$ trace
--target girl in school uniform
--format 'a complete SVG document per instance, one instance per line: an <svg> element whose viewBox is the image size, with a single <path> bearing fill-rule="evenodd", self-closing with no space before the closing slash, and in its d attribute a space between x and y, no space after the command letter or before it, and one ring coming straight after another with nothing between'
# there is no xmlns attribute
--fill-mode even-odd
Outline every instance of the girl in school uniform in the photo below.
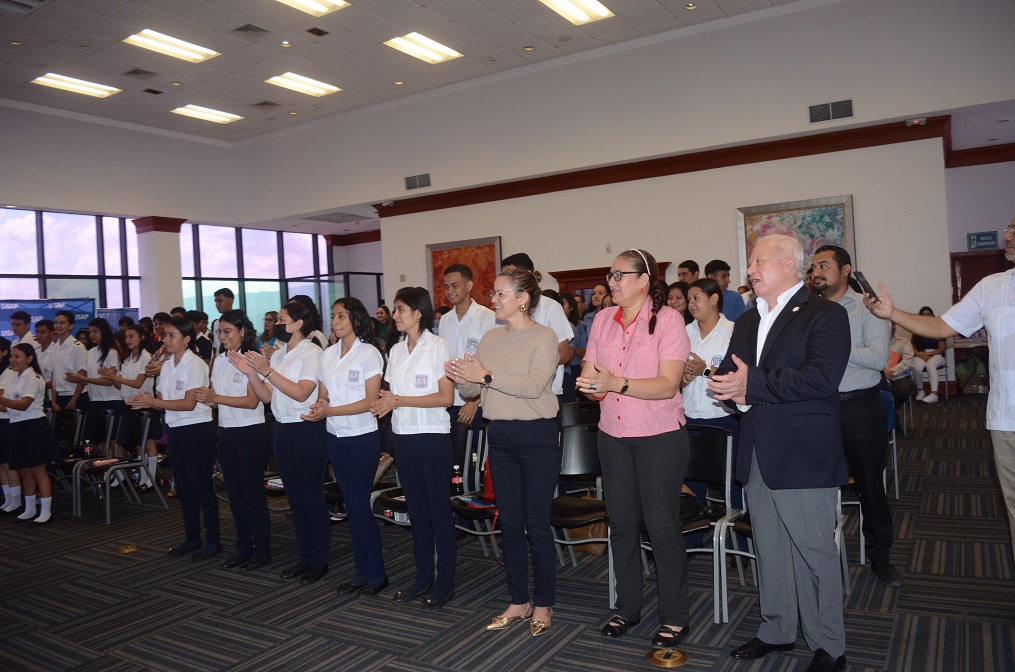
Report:
<svg viewBox="0 0 1015 672"><path fill-rule="evenodd" d="M393 596L395 602L409 602L430 592L424 603L425 608L440 608L453 597L456 557L456 537L449 493L453 454L450 438L450 419L447 409L453 402L454 383L444 374L444 363L453 357L450 344L430 331L428 326L433 324L433 305L429 294L424 288L404 287L395 295L393 321L396 329L407 337L391 348L385 380L390 384L390 391L381 391L378 401L372 403L371 410L377 418L392 413L392 428L395 435L396 459L412 527L416 572L415 583ZM435 574L434 551L437 556Z"/></svg>
<svg viewBox="0 0 1015 672"><path fill-rule="evenodd" d="M249 351L244 354L247 364L257 375L247 376L252 388L259 401L270 404L275 419L274 456L290 506L299 555L298 563L280 573L281 578L296 578L305 583L316 582L328 572L327 563L331 536L329 511L324 496L323 484L327 461L325 442L326 430L324 424L305 421L301 416L311 412L311 406L317 401L322 349L310 338L314 328L314 312L301 303L291 302L281 308L274 332L282 346L267 359L259 352Z"/></svg>
<svg viewBox="0 0 1015 672"><path fill-rule="evenodd" d="M332 331L339 340L323 353L318 399L304 419L314 422L326 419L328 454L336 479L344 497L354 552L356 576L338 586L338 592L346 594L375 595L389 585L383 561L380 535L370 507L370 495L381 451L377 420L370 412L370 407L379 397L383 367L383 356L373 343L375 338L372 321L364 305L358 299L348 297L337 300L332 307Z"/></svg>
<svg viewBox="0 0 1015 672"><path fill-rule="evenodd" d="M93 347L87 351L85 362L85 374L70 374L66 376L68 382L86 384L89 397L89 411L98 410L108 410L117 415L125 409L119 390L112 385L112 381L100 374L100 368L118 367L120 360L113 333L108 322L102 318L95 318L88 325L88 338ZM115 439L116 426L114 422L111 437Z"/></svg>
<svg viewBox="0 0 1015 672"><path fill-rule="evenodd" d="M139 392L153 393L153 379L145 375L145 369L151 360L151 340L149 334L145 328L137 324L126 327L125 340L128 350L118 367L99 367L99 373L101 377L111 382L114 388L119 390L125 412L129 410L126 403L129 399ZM155 439L161 436L163 431L158 414L152 414L151 420L144 448L149 471L155 475L158 463ZM138 489L144 491L155 485L149 480L148 472L141 470L140 474L141 482Z"/></svg>
<svg viewBox="0 0 1015 672"><path fill-rule="evenodd" d="M10 426L9 413L4 409L0 414L0 483L3 489L4 500L0 507L0 514L12 513L21 507L22 493L20 477L17 471L10 468ZM0 336L0 397L8 386L16 379L18 374L9 367L9 358L11 347L11 341Z"/></svg>
<svg viewBox="0 0 1015 672"><path fill-rule="evenodd" d="M47 471L47 464L56 457L58 450L43 410L45 394L45 382L38 364L35 349L30 345L22 343L13 347L10 352L10 366L17 374L0 396L0 411L7 411L10 417L10 468L18 470L23 486L25 511L16 519L22 521L34 520L38 524L45 524L51 519L52 487Z"/></svg>
<svg viewBox="0 0 1015 672"><path fill-rule="evenodd" d="M164 410L168 437L168 453L172 466L177 496L181 505L185 532L185 540L167 552L172 558L193 552L194 560L206 559L221 552L218 501L215 496L211 479L216 445L215 430L210 406L196 401L195 389L208 386L209 378L208 366L197 355L195 325L185 318L177 317L165 325L163 334L164 348L169 357L162 366L158 381L157 398L145 390L128 399L129 405L136 410L147 409ZM205 531L204 546L201 540L201 516L203 512Z"/></svg>
<svg viewBox="0 0 1015 672"><path fill-rule="evenodd" d="M258 569L271 561L269 514L263 481L268 449L264 420L264 406L254 393L248 377L258 377L243 357L246 352L256 351L256 330L243 311L236 309L225 312L216 322L216 334L220 343L219 351L212 361L211 386L196 389L195 396L199 402L218 407L218 457L227 490L237 538L236 551L222 566L227 569L238 568L246 572Z"/></svg>

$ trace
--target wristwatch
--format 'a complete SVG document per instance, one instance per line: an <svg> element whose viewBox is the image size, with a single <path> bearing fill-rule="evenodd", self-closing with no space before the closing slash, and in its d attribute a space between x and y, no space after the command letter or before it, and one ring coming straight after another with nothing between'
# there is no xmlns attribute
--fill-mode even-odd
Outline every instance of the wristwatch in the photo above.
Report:
<svg viewBox="0 0 1015 672"><path fill-rule="evenodd" d="M622 387L619 392L619 394L624 395L627 391L629 387L629 379L625 377L624 379L624 383Z"/></svg>
<svg viewBox="0 0 1015 672"><path fill-rule="evenodd" d="M483 376L483 383L486 387L487 386L491 385L493 381L493 377L491 373L489 373Z"/></svg>

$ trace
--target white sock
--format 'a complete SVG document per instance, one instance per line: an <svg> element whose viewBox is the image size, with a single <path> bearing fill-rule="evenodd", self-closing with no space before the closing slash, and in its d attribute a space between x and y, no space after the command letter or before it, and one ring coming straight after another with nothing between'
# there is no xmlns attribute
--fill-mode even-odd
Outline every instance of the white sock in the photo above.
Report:
<svg viewBox="0 0 1015 672"><path fill-rule="evenodd" d="M158 456L148 456L147 459L148 470L154 479L157 472L158 464ZM143 472L144 476L143 475L144 482L148 485L156 485L148 477L146 472Z"/></svg>
<svg viewBox="0 0 1015 672"><path fill-rule="evenodd" d="M4 497L4 501L2 505L0 505L0 509L5 509L9 504L11 500L10 495L11 488L9 484L3 484L2 489Z"/></svg>
<svg viewBox="0 0 1015 672"><path fill-rule="evenodd" d="M36 505L37 495L26 495L24 498L25 511L20 515L18 517L19 520L28 520L35 517L37 512Z"/></svg>
<svg viewBox="0 0 1015 672"><path fill-rule="evenodd" d="M22 488L19 484L18 486L10 486L10 492L8 504L2 509L7 512L11 512L21 507L22 501Z"/></svg>
<svg viewBox="0 0 1015 672"><path fill-rule="evenodd" d="M46 523L51 517L51 509L52 497L47 497L43 498L39 498L40 508L40 512L35 521L37 523Z"/></svg>

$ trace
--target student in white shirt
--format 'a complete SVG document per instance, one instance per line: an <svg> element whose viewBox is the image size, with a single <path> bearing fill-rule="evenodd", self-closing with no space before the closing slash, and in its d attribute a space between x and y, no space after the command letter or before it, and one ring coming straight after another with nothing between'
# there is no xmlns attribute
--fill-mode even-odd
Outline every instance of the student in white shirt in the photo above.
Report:
<svg viewBox="0 0 1015 672"><path fill-rule="evenodd" d="M153 392L153 379L145 375L145 369L151 359L150 349L151 341L147 330L141 325L133 324L125 328L125 340L128 351L118 366L99 367L99 375L112 383L113 387L119 390L120 397L125 405L123 412L130 412L125 402L139 392ZM158 465L158 455L155 441L164 432L158 414L152 413L144 448L148 470L140 469L140 482L139 489L143 492L154 486L149 477L149 472L154 476Z"/></svg>
<svg viewBox="0 0 1015 672"><path fill-rule="evenodd" d="M42 319L35 324L35 337L38 344L36 352L43 377L46 382L46 397L43 407L49 407L51 403L51 398L54 350L53 345L54 326L52 320Z"/></svg>
<svg viewBox="0 0 1015 672"><path fill-rule="evenodd" d="M112 386L111 381L100 376L99 368L119 365L119 354L111 328L104 318L95 318L89 323L88 334L93 347L86 354L85 374L73 374L66 377L69 382L88 385L89 411L111 411L115 417L124 410L125 406L118 390ZM110 436L112 437L107 455L112 455L115 448L115 438L118 424L114 421Z"/></svg>
<svg viewBox="0 0 1015 672"><path fill-rule="evenodd" d="M370 412L370 407L379 397L384 362L381 353L374 345L375 337L372 321L364 305L357 299L345 296L332 305L332 332L340 339L323 353L318 399L304 419L313 422L326 420L328 454L336 480L344 496L355 561L355 577L341 584L337 592L345 594L375 595L388 586L379 531L371 511L370 496L380 456L380 439L377 420Z"/></svg>
<svg viewBox="0 0 1015 672"><path fill-rule="evenodd" d="M74 312L67 310L58 310L54 319L54 329L56 337L52 346L53 354L51 362L53 367L52 382L52 406L54 411L79 409L86 410L88 405L88 396L84 384L70 382L66 376L85 372L86 362L86 348L72 335L75 319Z"/></svg>
<svg viewBox="0 0 1015 672"><path fill-rule="evenodd" d="M281 578L298 578L305 583L316 582L328 572L328 557L331 537L329 509L324 497L323 485L327 462L325 424L305 421L301 416L310 413L311 405L317 401L322 349L309 337L313 330L313 313L303 304L291 301L280 309L274 332L284 346L275 351L269 362L260 352L248 351L243 356L258 375L247 376L257 399L270 404L275 419L274 456L290 505L299 556L297 564L281 572Z"/></svg>
<svg viewBox="0 0 1015 672"><path fill-rule="evenodd" d="M431 592L424 602L424 608L440 608L453 597L456 556L456 537L449 493L453 463L448 408L453 400L453 382L444 374L444 363L452 357L451 347L446 340L436 336L425 326L433 324L433 307L429 293L420 287L403 287L395 295L393 320L396 329L407 337L391 348L385 380L390 384L390 391L381 391L380 397L370 408L377 418L391 413L400 480L411 520L416 572L414 584L393 596L395 602L407 602ZM437 556L435 576L434 550Z"/></svg>
<svg viewBox="0 0 1015 672"><path fill-rule="evenodd" d="M243 572L257 569L271 562L269 513L263 482L268 446L263 404L255 395L249 379L257 376L244 357L245 352L256 351L256 331L243 310L225 310L216 322L219 350L212 362L210 387L202 387L195 390L195 397L199 402L218 407L218 457L227 490L237 538L236 551L222 566L227 569L239 567Z"/></svg>
<svg viewBox="0 0 1015 672"><path fill-rule="evenodd" d="M4 500L0 507L0 514L13 512L20 508L22 503L22 495L20 475L17 470L10 468L10 423L8 411L0 411L0 482L3 490ZM17 372L9 367L9 357L12 343L4 337L0 337L0 396L3 396L3 392L18 376Z"/></svg>
<svg viewBox="0 0 1015 672"><path fill-rule="evenodd" d="M34 350L38 350L39 346L31 332L31 316L26 311L20 310L10 314L10 325L15 337L12 343L13 346L24 343L32 346Z"/></svg>
<svg viewBox="0 0 1015 672"><path fill-rule="evenodd" d="M158 398L145 390L127 400L131 408L164 410L168 437L168 453L172 466L177 496L181 506L186 537L183 542L171 548L166 555L173 557L193 553L194 560L207 559L221 552L218 501L214 492L211 478L215 456L215 430L210 407L196 400L195 389L209 385L208 368L196 353L196 327L189 319L177 317L165 325L163 335L164 349L170 358L163 364L158 381ZM201 543L201 517L203 513L205 530L205 544Z"/></svg>
<svg viewBox="0 0 1015 672"><path fill-rule="evenodd" d="M16 518L21 521L35 520L39 525L51 520L52 485L47 472L47 464L57 456L57 447L43 409L45 386L33 346L24 343L12 347L10 354L10 366L18 375L4 391L0 399L0 411L8 411L10 418L10 431L11 451L10 468L18 470L24 490L24 512Z"/></svg>

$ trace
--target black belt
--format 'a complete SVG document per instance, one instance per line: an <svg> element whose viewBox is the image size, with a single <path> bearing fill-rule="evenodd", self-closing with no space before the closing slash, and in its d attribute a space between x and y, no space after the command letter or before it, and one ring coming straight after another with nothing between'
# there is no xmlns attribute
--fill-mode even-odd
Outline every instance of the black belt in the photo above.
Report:
<svg viewBox="0 0 1015 672"><path fill-rule="evenodd" d="M840 401L843 402L857 399L878 394L880 389L878 385L869 388L845 392L840 392L839 395Z"/></svg>

